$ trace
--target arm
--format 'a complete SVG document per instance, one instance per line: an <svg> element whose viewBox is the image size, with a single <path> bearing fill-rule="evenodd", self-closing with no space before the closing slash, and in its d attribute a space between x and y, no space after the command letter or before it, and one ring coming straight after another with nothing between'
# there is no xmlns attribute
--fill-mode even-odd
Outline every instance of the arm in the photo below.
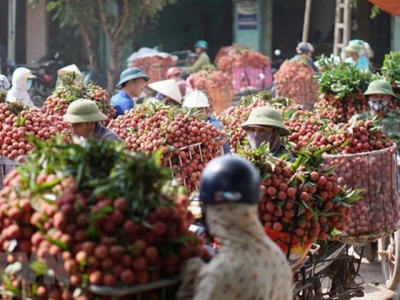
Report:
<svg viewBox="0 0 400 300"><path fill-rule="evenodd" d="M315 72L319 72L319 70L317 66L316 66L314 62L310 57L308 60L309 65Z"/></svg>
<svg viewBox="0 0 400 300"><path fill-rule="evenodd" d="M202 66L206 65L210 63L209 59L206 53L202 53L193 65L189 67L181 67L182 71L190 73L192 73L196 72L200 70Z"/></svg>

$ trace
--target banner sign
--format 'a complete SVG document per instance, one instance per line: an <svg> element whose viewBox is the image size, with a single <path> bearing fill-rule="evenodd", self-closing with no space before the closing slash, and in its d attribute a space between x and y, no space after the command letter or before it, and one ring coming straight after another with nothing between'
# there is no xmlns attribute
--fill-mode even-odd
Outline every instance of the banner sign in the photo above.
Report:
<svg viewBox="0 0 400 300"><path fill-rule="evenodd" d="M240 30L256 30L257 28L258 10L258 5L256 1L244 1L246 2L241 2L237 3L238 28Z"/></svg>

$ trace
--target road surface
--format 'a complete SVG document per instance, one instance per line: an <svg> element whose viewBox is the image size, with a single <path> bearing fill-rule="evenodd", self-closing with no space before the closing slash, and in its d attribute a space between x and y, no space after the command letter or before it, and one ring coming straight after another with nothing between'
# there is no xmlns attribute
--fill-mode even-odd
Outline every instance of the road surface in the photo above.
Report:
<svg viewBox="0 0 400 300"><path fill-rule="evenodd" d="M384 286L384 279L382 274L381 267L380 263L376 260L372 262L369 262L365 259L363 259L359 274L363 280L365 289L364 292L364 296L362 297L353 298L353 299L374 300L384 300L389 299L397 294L393 291L389 290Z"/></svg>

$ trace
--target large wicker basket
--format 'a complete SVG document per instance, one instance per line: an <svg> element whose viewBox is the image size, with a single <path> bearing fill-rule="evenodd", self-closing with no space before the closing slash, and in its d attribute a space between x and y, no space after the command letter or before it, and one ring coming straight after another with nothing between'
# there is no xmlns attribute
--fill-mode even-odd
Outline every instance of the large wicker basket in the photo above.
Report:
<svg viewBox="0 0 400 300"><path fill-rule="evenodd" d="M364 153L341 155L325 155L325 167L334 167L334 171L338 176L339 183L353 189L361 189L361 199L351 205L351 214L343 232L341 236L341 240L347 243L356 244L363 244L368 241L374 241L395 231L399 228L400 219L398 181L398 173L396 155L396 144L389 148Z"/></svg>

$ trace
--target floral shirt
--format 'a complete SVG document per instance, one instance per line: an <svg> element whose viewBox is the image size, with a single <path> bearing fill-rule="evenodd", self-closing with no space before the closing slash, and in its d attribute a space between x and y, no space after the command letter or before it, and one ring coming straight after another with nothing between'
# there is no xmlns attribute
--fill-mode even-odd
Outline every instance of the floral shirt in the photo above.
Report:
<svg viewBox="0 0 400 300"><path fill-rule="evenodd" d="M178 299L187 299L204 300L208 299L251 300L293 300L292 289L292 275L290 267L284 255L277 245L267 237L258 218L257 205L235 204L219 204L206 207L206 220L210 233L218 238L220 246L218 253L208 264L199 264L198 260L188 261L183 274L184 281L178 293ZM186 276L185 272L194 276L192 289L188 283L190 277ZM185 288L194 294L185 293ZM194 271L196 265L201 269Z"/></svg>

